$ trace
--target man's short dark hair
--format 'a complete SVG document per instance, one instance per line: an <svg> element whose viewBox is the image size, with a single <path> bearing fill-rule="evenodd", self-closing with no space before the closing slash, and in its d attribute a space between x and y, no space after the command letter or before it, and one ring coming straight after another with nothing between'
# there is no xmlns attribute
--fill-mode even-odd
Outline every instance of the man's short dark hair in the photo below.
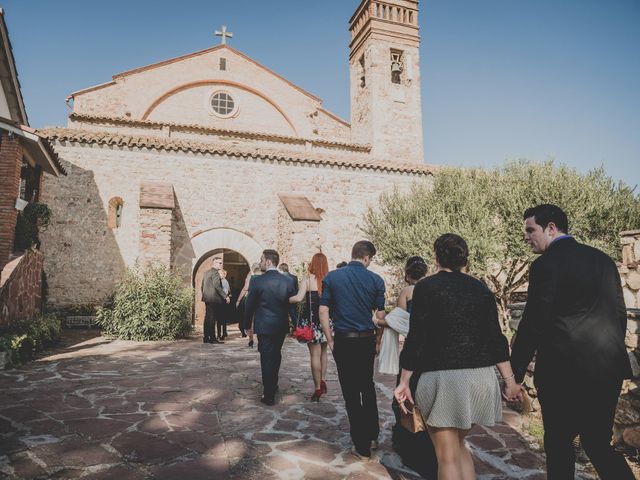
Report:
<svg viewBox="0 0 640 480"><path fill-rule="evenodd" d="M558 206L551 204L543 204L527 209L524 213L523 218L524 220L533 217L536 223L544 229L551 223L554 223L559 231L564 233L568 233L568 218L564 211Z"/></svg>
<svg viewBox="0 0 640 480"><path fill-rule="evenodd" d="M372 257L376 254L376 250L374 244L369 241L363 240L355 243L352 249L351 255L353 259L362 259L366 256Z"/></svg>
<svg viewBox="0 0 640 480"><path fill-rule="evenodd" d="M289 267L287 263L283 263L279 265L279 270L283 272L289 272Z"/></svg>
<svg viewBox="0 0 640 480"><path fill-rule="evenodd" d="M263 251L263 255L265 259L270 261L274 267L277 267L279 263L279 255L277 251L272 249L267 249Z"/></svg>

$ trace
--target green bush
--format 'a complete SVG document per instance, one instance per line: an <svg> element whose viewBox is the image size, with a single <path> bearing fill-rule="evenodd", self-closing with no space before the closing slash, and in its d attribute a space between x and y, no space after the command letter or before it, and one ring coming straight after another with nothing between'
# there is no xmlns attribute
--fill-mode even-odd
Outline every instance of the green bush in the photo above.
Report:
<svg viewBox="0 0 640 480"><path fill-rule="evenodd" d="M18 214L16 226L15 243L14 248L17 252L40 246L39 233L45 230L50 223L52 214L50 209L45 203L31 202L25 207L23 211Z"/></svg>
<svg viewBox="0 0 640 480"><path fill-rule="evenodd" d="M93 304L70 304L65 306L59 307L54 310L55 314L62 318L69 316L95 316L98 308L98 306Z"/></svg>
<svg viewBox="0 0 640 480"><path fill-rule="evenodd" d="M98 309L97 322L107 336L127 340L143 341L150 340L171 340L186 336L192 329L190 318L193 301L193 289L184 287L180 277L161 266L152 266L141 273L135 270L129 270L117 289L111 305Z"/></svg>
<svg viewBox="0 0 640 480"><path fill-rule="evenodd" d="M30 360L39 352L54 345L60 339L61 329L61 322L56 316L50 315L45 315L36 319L24 320L16 323L0 332L0 350L8 353L8 361L9 365L17 365Z"/></svg>

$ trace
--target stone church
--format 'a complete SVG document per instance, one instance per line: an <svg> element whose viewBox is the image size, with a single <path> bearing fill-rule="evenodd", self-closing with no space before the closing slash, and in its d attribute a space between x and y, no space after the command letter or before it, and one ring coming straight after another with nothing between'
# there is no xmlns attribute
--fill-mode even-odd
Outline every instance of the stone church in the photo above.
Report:
<svg viewBox="0 0 640 480"><path fill-rule="evenodd" d="M363 214L385 189L408 189L413 182L430 182L432 169L423 163L418 12L418 0L362 0L350 20L350 58L351 123L323 108L322 100L226 44L230 33L223 28L218 46L114 75L110 81L72 93L67 101L72 107L67 127L40 130L52 143L69 175L65 177L47 177L42 200L52 208L54 220L43 236L51 305L100 304L111 294L126 267L158 261L182 273L186 284L199 285L199 278L212 255L223 254L233 289L240 289L250 264L258 260L263 249L275 247L292 267L308 261L320 249L333 265L349 258L351 245L362 236Z"/></svg>

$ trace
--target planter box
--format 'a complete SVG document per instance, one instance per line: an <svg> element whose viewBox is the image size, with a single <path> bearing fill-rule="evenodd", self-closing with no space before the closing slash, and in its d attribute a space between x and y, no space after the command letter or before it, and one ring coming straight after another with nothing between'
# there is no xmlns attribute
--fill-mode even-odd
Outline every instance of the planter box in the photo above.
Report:
<svg viewBox="0 0 640 480"><path fill-rule="evenodd" d="M96 316L67 316L65 322L65 326L68 328L78 327L91 328L96 325Z"/></svg>

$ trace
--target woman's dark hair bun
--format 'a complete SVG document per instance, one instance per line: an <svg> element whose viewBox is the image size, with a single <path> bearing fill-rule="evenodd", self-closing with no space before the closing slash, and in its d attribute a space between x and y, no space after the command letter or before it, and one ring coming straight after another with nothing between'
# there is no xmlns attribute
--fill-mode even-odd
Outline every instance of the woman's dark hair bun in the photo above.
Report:
<svg viewBox="0 0 640 480"><path fill-rule="evenodd" d="M468 262L468 247L466 241L458 235L449 233L441 236L434 242L434 248L438 264L442 267L454 270L461 270Z"/></svg>
<svg viewBox="0 0 640 480"><path fill-rule="evenodd" d="M405 274L410 278L417 281L424 277L428 271L428 267L425 261L422 257L414 256L409 258L406 262L405 267Z"/></svg>

